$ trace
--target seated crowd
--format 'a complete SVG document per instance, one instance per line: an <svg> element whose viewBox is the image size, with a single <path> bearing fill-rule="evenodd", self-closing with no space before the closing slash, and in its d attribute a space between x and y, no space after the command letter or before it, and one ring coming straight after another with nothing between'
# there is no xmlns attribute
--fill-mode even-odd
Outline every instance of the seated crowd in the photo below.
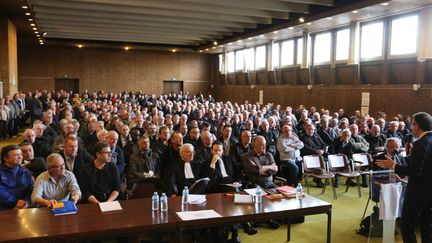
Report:
<svg viewBox="0 0 432 243"><path fill-rule="evenodd" d="M378 113L376 118L357 112L352 116L347 116L342 109L334 113L313 107L308 110L301 105L295 110L288 106L283 109L280 105L272 104L263 105L246 103L217 102L210 96L191 96L182 93L157 96L131 92L118 94L86 91L82 95L63 91L51 92L35 90L34 94L15 94L12 99L0 98L0 139L16 135L19 128L24 128L27 120L32 127L25 129L22 144L5 146L1 152L0 209L25 208L31 206L51 206L59 201L66 200L83 203L94 203L126 199L138 182L155 181L168 196L180 196L184 187L188 186L192 193L198 194L237 191L240 184L242 188L252 188L258 185L265 189L275 188L274 175L286 178L288 185L295 185L302 179L302 157L308 155L321 155L326 159L329 154L344 154L351 160L354 153L368 153L374 156L394 155L413 139L410 130L410 118L400 115L388 121L384 112ZM258 232L249 224L244 224L244 229L249 235ZM278 228L277 222L269 220L268 225L272 228ZM318 187L323 187L323 181L315 180ZM194 183L199 179L209 177L199 183ZM362 186L368 185L363 177ZM333 186L340 185L337 178ZM347 179L348 186L355 183Z"/></svg>

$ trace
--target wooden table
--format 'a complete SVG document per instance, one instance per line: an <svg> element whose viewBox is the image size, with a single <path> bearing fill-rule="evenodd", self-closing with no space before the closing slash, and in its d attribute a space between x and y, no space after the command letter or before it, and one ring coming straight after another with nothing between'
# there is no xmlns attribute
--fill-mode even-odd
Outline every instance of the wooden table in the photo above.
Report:
<svg viewBox="0 0 432 243"><path fill-rule="evenodd" d="M180 234L184 229L188 229L227 225L235 223L251 221L261 221L271 219L283 218L324 213L328 215L327 236L327 242L331 241L331 204L307 195L303 200L302 205L295 199L284 199L273 201L263 198L263 205L241 205L233 203L233 197L222 194L208 194L207 202L201 205L188 205L182 210L199 210L212 209L224 217L199 220L183 221L177 216L176 212L182 211L181 197L169 198L169 212L151 211L151 198L120 201L123 211L101 213L98 204L77 204L79 211L75 215L54 216L49 208L40 208L0 211L0 241L14 242L19 241L35 242L48 241L74 241L88 239L94 239L135 234L149 232L155 233L168 231L173 232L178 232L178 240L182 239ZM287 231L289 241L290 233L290 226Z"/></svg>
<svg viewBox="0 0 432 243"><path fill-rule="evenodd" d="M285 218L300 216L319 214L327 214L327 242L331 243L331 214L332 204L310 196L304 197L300 205L300 200L292 199L269 200L264 197L261 205L255 204L233 204L233 196L227 196L221 193L217 194L206 194L207 202L200 205L188 205L185 207L181 205L181 197L169 198L169 211L176 216L179 221L180 232L185 229L199 228L213 226L218 226L250 221L260 221L272 219ZM208 210L212 209L221 215L222 217L206 219L183 221L175 212L183 211ZM290 241L290 224L288 224L287 235L287 241Z"/></svg>
<svg viewBox="0 0 432 243"><path fill-rule="evenodd" d="M101 238L109 236L119 236L143 232L176 231L178 227L178 222L174 216L168 212L151 212L151 199L136 199L138 200L121 201L122 211L102 213L97 204L81 204L77 205L79 210L77 214L72 215L54 216L49 208L38 208L3 211L0 212L0 241L26 241L30 242L45 241L73 241L83 239Z"/></svg>

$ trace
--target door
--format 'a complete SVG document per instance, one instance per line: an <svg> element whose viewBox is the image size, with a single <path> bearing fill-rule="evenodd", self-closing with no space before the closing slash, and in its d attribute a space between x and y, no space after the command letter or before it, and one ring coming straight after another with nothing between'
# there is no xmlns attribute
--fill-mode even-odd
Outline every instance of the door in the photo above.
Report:
<svg viewBox="0 0 432 243"><path fill-rule="evenodd" d="M67 78L55 78L55 90L57 91L59 90L72 91L75 93L79 93L79 79Z"/></svg>
<svg viewBox="0 0 432 243"><path fill-rule="evenodd" d="M178 92L183 91L183 81L172 81L168 80L170 81L163 81L163 92L164 94L173 93L180 93Z"/></svg>

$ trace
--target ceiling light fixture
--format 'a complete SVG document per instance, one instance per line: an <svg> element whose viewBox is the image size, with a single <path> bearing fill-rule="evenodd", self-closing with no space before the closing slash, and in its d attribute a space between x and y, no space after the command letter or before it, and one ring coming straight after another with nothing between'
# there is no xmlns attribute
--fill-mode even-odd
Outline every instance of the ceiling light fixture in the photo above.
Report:
<svg viewBox="0 0 432 243"><path fill-rule="evenodd" d="M279 32L277 31L273 31L273 34L277 34Z"/></svg>
<svg viewBox="0 0 432 243"><path fill-rule="evenodd" d="M242 40L239 40L236 42L241 43L242 43Z"/></svg>
<svg viewBox="0 0 432 243"><path fill-rule="evenodd" d="M260 34L260 37L264 37L263 33L261 36Z"/></svg>
<svg viewBox="0 0 432 243"><path fill-rule="evenodd" d="M210 49L207 48L204 50L208 51Z"/></svg>
<svg viewBox="0 0 432 243"><path fill-rule="evenodd" d="M215 45L218 45L218 43L219 42L215 41L214 40L213 45L217 46Z"/></svg>
<svg viewBox="0 0 432 243"><path fill-rule="evenodd" d="M31 23L30 26L32 26L32 27L36 25L33 23Z"/></svg>
<svg viewBox="0 0 432 243"><path fill-rule="evenodd" d="M35 27L31 28L34 30L37 30L37 28Z"/></svg>
<svg viewBox="0 0 432 243"><path fill-rule="evenodd" d="M358 12L358 10L356 10L352 11L353 14L357 14Z"/></svg>
<svg viewBox="0 0 432 243"><path fill-rule="evenodd" d="M174 53L178 50L175 49L170 50L173 52L171 53Z"/></svg>
<svg viewBox="0 0 432 243"><path fill-rule="evenodd" d="M30 21L30 22L34 20L31 18L29 18L28 21Z"/></svg>
<svg viewBox="0 0 432 243"><path fill-rule="evenodd" d="M389 2L385 2L380 4L383 6L388 6L389 4Z"/></svg>
<svg viewBox="0 0 432 243"><path fill-rule="evenodd" d="M125 49L124 50L128 51L128 50L131 48L127 46L123 48Z"/></svg>
<svg viewBox="0 0 432 243"><path fill-rule="evenodd" d="M212 46L212 49L216 49L215 45L213 48Z"/></svg>
<svg viewBox="0 0 432 243"><path fill-rule="evenodd" d="M82 48L84 46L80 44L77 45L78 48Z"/></svg>
<svg viewBox="0 0 432 243"><path fill-rule="evenodd" d="M308 22L307 25L311 25L311 22Z"/></svg>
<svg viewBox="0 0 432 243"><path fill-rule="evenodd" d="M252 37L249 37L248 40L252 40Z"/></svg>
<svg viewBox="0 0 432 243"><path fill-rule="evenodd" d="M30 16L31 14L32 13L26 12L25 15Z"/></svg>
<svg viewBox="0 0 432 243"><path fill-rule="evenodd" d="M201 53L204 51L200 50L198 51Z"/></svg>
<svg viewBox="0 0 432 243"><path fill-rule="evenodd" d="M222 45L218 46L221 48L224 46Z"/></svg>
<svg viewBox="0 0 432 243"><path fill-rule="evenodd" d="M28 6L24 5L21 7L24 9L28 9Z"/></svg>
<svg viewBox="0 0 432 243"><path fill-rule="evenodd" d="M35 34L39 34L39 32L38 31L34 31Z"/></svg>
<svg viewBox="0 0 432 243"><path fill-rule="evenodd" d="M228 43L228 45L232 45L234 43Z"/></svg>
<svg viewBox="0 0 432 243"><path fill-rule="evenodd" d="M334 18L330 17L325 18L328 20L332 20Z"/></svg>
<svg viewBox="0 0 432 243"><path fill-rule="evenodd" d="M303 23L304 21L305 23L305 20L302 16L300 19L299 17L299 22Z"/></svg>
<svg viewBox="0 0 432 243"><path fill-rule="evenodd" d="M35 36L40 37L40 35L38 34Z"/></svg>
<svg viewBox="0 0 432 243"><path fill-rule="evenodd" d="M287 28L290 30L294 29L294 27L290 26L292 27Z"/></svg>

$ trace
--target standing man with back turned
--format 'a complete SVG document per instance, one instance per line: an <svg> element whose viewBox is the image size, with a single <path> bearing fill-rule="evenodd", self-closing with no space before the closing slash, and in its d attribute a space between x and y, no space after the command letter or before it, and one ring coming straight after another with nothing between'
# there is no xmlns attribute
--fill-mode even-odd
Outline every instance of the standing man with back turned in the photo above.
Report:
<svg viewBox="0 0 432 243"><path fill-rule="evenodd" d="M416 243L415 229L418 223L420 223L421 229L421 237L423 243L432 242L432 195L429 190L432 186L432 116L424 112L420 112L413 115L412 127L414 136L419 139L412 144L406 144L408 157L407 158L407 166L399 165L389 158L386 160L377 160L377 165L386 168L393 168L396 174L410 177L409 178L402 212L401 225L403 240L406 243Z"/></svg>

